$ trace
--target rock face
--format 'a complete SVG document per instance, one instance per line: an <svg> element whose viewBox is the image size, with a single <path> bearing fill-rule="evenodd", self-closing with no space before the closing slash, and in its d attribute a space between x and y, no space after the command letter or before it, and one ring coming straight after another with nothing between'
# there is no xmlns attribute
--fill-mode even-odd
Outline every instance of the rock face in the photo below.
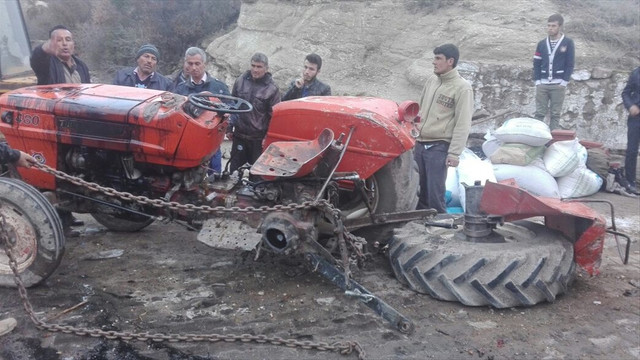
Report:
<svg viewBox="0 0 640 360"><path fill-rule="evenodd" d="M550 1L531 2L527 0L497 1L466 1L456 7L444 7L431 14L427 9L408 6L406 2L390 0L348 1L308 0L262 0L243 2L236 29L214 40L206 49L213 58L211 72L231 86L238 75L249 68L249 59L254 52L264 52L269 58L270 70L283 93L291 80L300 74L305 54L315 52L323 57L323 66L318 78L331 85L333 95L377 96L396 100L418 100L425 79L432 74L432 51L435 46L449 42L456 44L461 50L460 73L474 85L476 112L491 115L475 121L471 131L479 135L496 127L508 117L533 115L535 108L532 75L532 56L537 42L546 36L546 18L557 11ZM623 149L626 145L626 111L621 103L620 94L629 73L610 70L593 64L600 54L567 30L567 36L572 37L576 45L576 73L568 88L561 124L563 128L575 130L580 138L602 142L612 149ZM570 27L571 19L565 15L565 27Z"/></svg>

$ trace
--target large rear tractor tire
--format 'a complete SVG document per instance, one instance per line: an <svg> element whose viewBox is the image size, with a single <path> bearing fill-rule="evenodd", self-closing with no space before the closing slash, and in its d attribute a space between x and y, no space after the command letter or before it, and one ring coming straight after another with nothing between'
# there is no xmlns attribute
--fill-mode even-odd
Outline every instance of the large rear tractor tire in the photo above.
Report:
<svg viewBox="0 0 640 360"><path fill-rule="evenodd" d="M5 222L0 224L7 231L12 247L12 254L16 257L18 271L24 284L28 287L40 283L53 273L59 265L63 255L65 246L65 239L61 220L51 203L35 188L19 180L8 178L0 177L0 213ZM15 286L14 275L9 265L9 259L4 249L0 247L0 286Z"/></svg>
<svg viewBox="0 0 640 360"><path fill-rule="evenodd" d="M418 200L419 173L413 155L413 149L404 153L380 169L366 181L366 190L370 204L376 214L415 210ZM371 226L354 230L354 234L365 238L369 243L378 242L385 244L390 240L393 229L400 224L390 224L388 225ZM359 193L352 197L348 197L346 201L341 200L340 209L347 218L368 217L369 213L362 197Z"/></svg>
<svg viewBox="0 0 640 360"><path fill-rule="evenodd" d="M426 227L418 222L411 222L396 231L390 244L389 254L392 267L397 279L417 292L427 294L439 300L457 301L470 306L490 305L496 308L504 308L520 306L529 306L545 301L553 302L557 295L564 293L575 276L575 264L573 260L573 246L560 233L533 222L523 221L514 223L507 223L495 230L507 240L500 243L467 242L461 230Z"/></svg>

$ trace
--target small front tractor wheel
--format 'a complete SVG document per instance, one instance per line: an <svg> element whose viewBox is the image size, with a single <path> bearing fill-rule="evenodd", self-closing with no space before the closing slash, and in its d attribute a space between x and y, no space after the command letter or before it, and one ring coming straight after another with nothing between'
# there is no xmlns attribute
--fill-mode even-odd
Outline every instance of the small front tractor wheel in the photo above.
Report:
<svg viewBox="0 0 640 360"><path fill-rule="evenodd" d="M528 221L507 223L494 231L504 237L505 242L494 243L468 242L461 230L426 227L418 222L412 222L396 230L390 244L389 254L392 267L397 279L417 292L427 294L439 300L457 301L470 306L481 306L490 305L496 308L504 308L520 306L529 306L545 301L553 302L557 295L564 293L574 277L575 267L572 244L564 238L562 234L539 224Z"/></svg>
<svg viewBox="0 0 640 360"><path fill-rule="evenodd" d="M53 273L59 265L63 255L65 246L65 240L62 223L55 209L45 196L33 187L19 180L8 178L0 177L0 224L8 236L12 253L16 259L18 272L25 286L29 287L40 283ZM9 259L4 248L0 248L0 286L15 286L14 275L9 265Z"/></svg>

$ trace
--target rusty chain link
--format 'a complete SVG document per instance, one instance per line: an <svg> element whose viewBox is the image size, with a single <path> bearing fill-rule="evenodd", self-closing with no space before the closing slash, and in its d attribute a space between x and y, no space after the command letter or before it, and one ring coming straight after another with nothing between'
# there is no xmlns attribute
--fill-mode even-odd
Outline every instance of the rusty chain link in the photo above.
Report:
<svg viewBox="0 0 640 360"><path fill-rule="evenodd" d="M42 164L35 164L33 167L53 175L58 178L86 188L93 191L102 193L108 196L129 201L133 201L143 205L149 205L158 208L165 208L173 210L182 210L190 212L197 212L206 214L217 213L267 213L277 211L289 211L309 209L315 208L339 214L340 210L335 208L327 201L323 199L317 202L307 201L300 204L294 203L286 205L281 205L253 207L249 206L244 208L236 207L227 207L221 206L213 207L206 205L183 204L176 202L166 201L162 199L152 199L145 196L135 195L128 192L122 192L112 188L102 186L65 173Z"/></svg>
<svg viewBox="0 0 640 360"><path fill-rule="evenodd" d="M14 274L14 278L25 312L38 329L55 332L110 339L163 342L252 342L260 344L267 344L312 350L337 352L343 355L349 355L355 352L359 359L364 359L366 355L364 350L357 341L336 342L332 343L304 341L264 335L237 334L178 334L174 333L166 334L159 333L153 334L147 332L137 333L122 331L108 331L56 324L48 324L37 317L28 298L26 288L18 271L17 262L12 252L12 245L4 217L0 212L0 245L8 256L10 268ZM169 202L159 199L155 200L95 184L54 169L42 164L36 164L34 167L62 179L91 190L101 192L109 196L137 202L158 207L164 207L176 210L197 211L205 213L265 213L275 211L290 211L306 209L320 209L341 225L341 216L340 211L325 200L296 204L240 208L236 207L227 208L223 207L198 206L191 204L182 204L175 202ZM344 236L358 256L362 254L357 237L344 230ZM348 261L345 265L345 273L348 273Z"/></svg>

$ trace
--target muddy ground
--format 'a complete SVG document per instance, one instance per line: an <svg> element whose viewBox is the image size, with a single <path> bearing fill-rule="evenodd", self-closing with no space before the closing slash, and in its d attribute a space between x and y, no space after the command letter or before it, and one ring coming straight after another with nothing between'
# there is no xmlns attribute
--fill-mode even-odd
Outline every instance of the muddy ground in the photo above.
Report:
<svg viewBox="0 0 640 360"><path fill-rule="evenodd" d="M413 292L395 280L387 259L382 254L376 255L366 270L355 272L355 279L415 322L414 334L405 335L395 330L369 309L293 259L267 255L254 262L254 253L213 249L196 240L196 233L176 224L155 223L138 233L115 233L106 231L89 216L79 215L87 223L79 229L81 236L67 239L66 252L59 268L43 285L29 289L29 297L39 318L60 324L129 332L223 334L256 334L316 342L358 341L370 359L640 359L640 209L639 200L612 194L598 193L591 198L611 200L615 205L618 229L633 235L630 265L622 266L613 238L607 237L600 275L595 277L579 276L567 294L550 303L530 307L498 310L487 307L473 308L454 303L438 301ZM19 321L13 332L0 338L0 359L130 359L329 359L356 358L333 353L254 343L166 343L112 340L40 331L27 319L16 289L0 288L0 318L11 316ZM596 204L597 209L604 212L606 207ZM64 311L85 302L74 310Z"/></svg>

